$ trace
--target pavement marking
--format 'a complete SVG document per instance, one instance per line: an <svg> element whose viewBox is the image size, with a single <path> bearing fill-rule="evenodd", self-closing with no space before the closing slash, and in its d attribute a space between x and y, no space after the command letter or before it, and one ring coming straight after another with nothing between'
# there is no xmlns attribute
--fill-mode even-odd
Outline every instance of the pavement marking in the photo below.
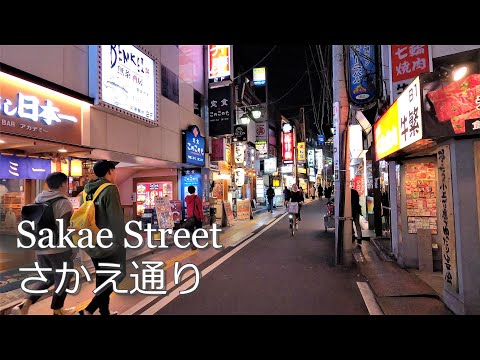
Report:
<svg viewBox="0 0 480 360"><path fill-rule="evenodd" d="M221 258L200 272L202 278L220 265L232 256L261 235L272 227L282 219L287 214L285 213L279 217L271 224L266 227L261 231L236 247ZM153 315L179 296L180 291L184 291L194 284L195 278L196 277L192 277L173 291L164 297L157 303L156 303L141 314L142 315Z"/></svg>
<svg viewBox="0 0 480 360"><path fill-rule="evenodd" d="M381 310L369 285L365 282L357 282L357 286L358 286L362 296L370 315L384 315L383 311Z"/></svg>
<svg viewBox="0 0 480 360"><path fill-rule="evenodd" d="M177 262L186 259L194 254L199 250L189 250L174 257L165 261L165 265L163 269L166 270L172 267ZM120 283L119 288L124 289L132 289L135 283L134 277L128 277ZM75 308L76 311L84 310L88 305L91 302L92 298L90 298L76 305ZM114 291L110 296L110 299L117 295ZM149 300L146 305L153 300ZM172 281L169 285L173 283Z"/></svg>

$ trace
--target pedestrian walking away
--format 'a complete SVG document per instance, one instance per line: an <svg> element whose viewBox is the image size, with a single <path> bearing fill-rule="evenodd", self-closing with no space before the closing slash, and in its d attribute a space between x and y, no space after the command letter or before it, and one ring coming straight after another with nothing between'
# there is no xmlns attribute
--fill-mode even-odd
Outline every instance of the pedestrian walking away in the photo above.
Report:
<svg viewBox="0 0 480 360"><path fill-rule="evenodd" d="M272 186L273 185L270 185L266 192L266 194L268 202L268 212L273 212L273 202L275 194L275 192Z"/></svg>

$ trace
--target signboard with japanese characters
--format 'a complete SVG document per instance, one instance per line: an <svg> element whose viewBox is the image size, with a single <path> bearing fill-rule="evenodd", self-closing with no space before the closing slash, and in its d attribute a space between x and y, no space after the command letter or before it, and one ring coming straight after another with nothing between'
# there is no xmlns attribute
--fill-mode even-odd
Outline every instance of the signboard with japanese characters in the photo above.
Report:
<svg viewBox="0 0 480 360"><path fill-rule="evenodd" d="M90 81L90 95L96 99L96 104L113 111L125 115L129 118L141 121L151 125L158 125L157 90L158 66L156 58L146 50L139 46L127 45L95 45L90 47L90 79L97 77L99 81Z"/></svg>
<svg viewBox="0 0 480 360"><path fill-rule="evenodd" d="M242 200L238 199L237 202L237 220L250 220L251 210L251 203L249 199L246 199Z"/></svg>
<svg viewBox="0 0 480 360"><path fill-rule="evenodd" d="M458 293L458 282L457 273L456 250L455 227L452 184L451 178L450 153L450 147L448 145L440 147L437 151L438 171L438 194L437 201L438 207L440 236L442 237L442 252L444 283L445 289Z"/></svg>
<svg viewBox="0 0 480 360"><path fill-rule="evenodd" d="M234 181L236 186L243 186L245 183L245 170L242 168L236 168L234 171Z"/></svg>
<svg viewBox="0 0 480 360"><path fill-rule="evenodd" d="M189 164L201 166L205 166L205 139L200 135L200 131L198 127L194 125L187 130L182 132L184 145L183 148L183 162Z"/></svg>
<svg viewBox="0 0 480 360"><path fill-rule="evenodd" d="M245 152L246 148L245 144L241 143L235 143L234 148L234 158L235 164L242 166L244 165L245 159Z"/></svg>
<svg viewBox="0 0 480 360"><path fill-rule="evenodd" d="M317 141L318 145L324 145L325 143L325 136L323 135L318 135Z"/></svg>
<svg viewBox="0 0 480 360"><path fill-rule="evenodd" d="M226 81L231 80L232 68L232 45L208 45L208 75L209 83L218 83Z"/></svg>
<svg viewBox="0 0 480 360"><path fill-rule="evenodd" d="M406 89L393 105L387 111L374 125L375 149L377 160L415 143L423 138L422 107L422 98L419 78L417 77Z"/></svg>
<svg viewBox="0 0 480 360"><path fill-rule="evenodd" d="M411 83L414 78L423 73L432 71L432 57L429 45L390 45L391 98L392 103L397 99L407 86Z"/></svg>
<svg viewBox="0 0 480 360"><path fill-rule="evenodd" d="M83 111L88 109L89 105L86 103L71 97L16 77L6 73L0 72L0 132L19 135L71 144L82 144L81 132L83 117Z"/></svg>
<svg viewBox="0 0 480 360"><path fill-rule="evenodd" d="M267 141L265 140L257 140L256 143L256 148L259 160L260 159L264 159L268 157L268 148Z"/></svg>
<svg viewBox="0 0 480 360"><path fill-rule="evenodd" d="M233 122L231 98L231 87L229 86L216 87L218 88L209 89L208 93L209 115L209 136L213 136L232 135L232 130Z"/></svg>
<svg viewBox="0 0 480 360"><path fill-rule="evenodd" d="M202 117L202 110L203 100L203 96L201 93L194 89L193 109L194 114L200 117Z"/></svg>
<svg viewBox="0 0 480 360"><path fill-rule="evenodd" d="M294 159L294 145L293 132L286 133L282 132L282 154L283 162L286 163L293 163Z"/></svg>
<svg viewBox="0 0 480 360"><path fill-rule="evenodd" d="M307 152L307 159L308 167L314 167L315 165L315 160L314 149L308 149Z"/></svg>
<svg viewBox="0 0 480 360"><path fill-rule="evenodd" d="M376 45L349 45L348 78L349 83L348 90L349 97L353 104L360 106L367 104L375 100L377 93L376 55Z"/></svg>
<svg viewBox="0 0 480 360"><path fill-rule="evenodd" d="M299 142L297 145L297 157L298 163L304 163L306 159L306 146L305 142Z"/></svg>
<svg viewBox="0 0 480 360"><path fill-rule="evenodd" d="M245 124L236 124L235 126L234 124L233 141L237 141L239 142L243 141L247 141L247 125Z"/></svg>
<svg viewBox="0 0 480 360"><path fill-rule="evenodd" d="M0 155L0 179L28 179L45 180L47 176L51 173L51 161L49 160L36 158L22 157L6 155Z"/></svg>
<svg viewBox="0 0 480 360"><path fill-rule="evenodd" d="M255 86L265 86L266 84L266 68L264 67L260 67L262 68L254 68L253 71L253 81Z"/></svg>
<svg viewBox="0 0 480 360"><path fill-rule="evenodd" d="M256 123L256 140L266 140L267 138L267 123L265 122L259 122L261 123Z"/></svg>

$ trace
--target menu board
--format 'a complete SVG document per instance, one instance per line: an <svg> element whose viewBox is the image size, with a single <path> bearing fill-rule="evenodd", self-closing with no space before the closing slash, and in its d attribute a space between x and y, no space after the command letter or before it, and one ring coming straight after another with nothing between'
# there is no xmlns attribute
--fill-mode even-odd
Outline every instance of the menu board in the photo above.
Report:
<svg viewBox="0 0 480 360"><path fill-rule="evenodd" d="M407 216L418 217L418 216L435 217L437 216L436 196L436 169L434 163L422 163L418 164L406 164L406 175L405 180L406 194Z"/></svg>
<svg viewBox="0 0 480 360"><path fill-rule="evenodd" d="M237 220L250 220L250 200L247 199L243 200L239 200L241 199L237 200Z"/></svg>
<svg viewBox="0 0 480 360"><path fill-rule="evenodd" d="M137 183L136 188L136 207L137 217L141 217L145 211L145 209L153 209L155 205L155 198L167 196L171 199L173 198L173 181L161 181L159 182L141 182Z"/></svg>
<svg viewBox="0 0 480 360"><path fill-rule="evenodd" d="M412 234L416 234L418 229L430 229L432 234L436 235L438 233L437 226L437 219L433 217L409 217L407 218L408 226L408 233Z"/></svg>
<svg viewBox="0 0 480 360"><path fill-rule="evenodd" d="M417 233L417 229L430 229L433 234L437 234L437 206L436 193L437 189L436 176L436 168L433 162L425 163L407 164L405 178L408 232L411 234Z"/></svg>
<svg viewBox="0 0 480 360"><path fill-rule="evenodd" d="M235 220L233 213L232 207L230 202L229 201L225 201L223 202L228 224L229 225L233 225Z"/></svg>
<svg viewBox="0 0 480 360"><path fill-rule="evenodd" d="M154 200L155 211L157 215L158 225L160 229L174 229L174 221L173 216L172 207L170 203L170 199L168 196L162 197L157 196Z"/></svg>
<svg viewBox="0 0 480 360"><path fill-rule="evenodd" d="M224 199L224 180L215 180L215 184L213 190L213 197L214 197L221 201L222 200Z"/></svg>
<svg viewBox="0 0 480 360"><path fill-rule="evenodd" d="M182 209L182 204L181 200L172 200L170 201L172 212L173 220L175 224L176 224L180 223L182 216L181 217Z"/></svg>

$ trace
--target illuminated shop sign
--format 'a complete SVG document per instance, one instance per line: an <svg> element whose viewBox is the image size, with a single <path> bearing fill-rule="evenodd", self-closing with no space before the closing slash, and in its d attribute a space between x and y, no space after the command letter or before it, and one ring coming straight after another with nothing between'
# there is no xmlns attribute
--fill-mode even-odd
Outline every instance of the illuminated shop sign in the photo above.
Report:
<svg viewBox="0 0 480 360"><path fill-rule="evenodd" d="M205 141L204 137L200 136L200 129L196 126L192 126L187 130L182 132L184 141L183 152L183 162L186 163L201 166L205 166Z"/></svg>
<svg viewBox="0 0 480 360"><path fill-rule="evenodd" d="M209 83L213 83L225 81L231 79L232 48L231 45L208 45L208 50L209 54L208 59L208 68L209 70L208 75Z"/></svg>
<svg viewBox="0 0 480 360"><path fill-rule="evenodd" d="M306 158L306 151L305 153L306 147L305 142L299 142L297 145L297 158L298 162L302 163L305 162Z"/></svg>
<svg viewBox="0 0 480 360"><path fill-rule="evenodd" d="M51 162L50 160L34 158L0 155L0 179L29 179L44 180L51 172Z"/></svg>
<svg viewBox="0 0 480 360"><path fill-rule="evenodd" d="M144 121L150 124L157 124L156 89L158 68L154 56L136 46L130 45L103 45L99 46L90 46L90 79L98 77L98 81L90 81L90 94L96 98L98 104L134 119Z"/></svg>
<svg viewBox="0 0 480 360"><path fill-rule="evenodd" d="M81 144L81 130L83 115L83 110L89 107L87 103L55 91L5 73L0 72L0 131L3 132L74 144Z"/></svg>
<svg viewBox="0 0 480 360"><path fill-rule="evenodd" d="M286 132L282 133L282 155L284 163L294 162L294 143L293 134L292 132L284 133Z"/></svg>
<svg viewBox="0 0 480 360"><path fill-rule="evenodd" d="M255 86L265 86L266 84L266 68L264 67L260 67L262 68L254 68L253 71L253 81Z"/></svg>
<svg viewBox="0 0 480 360"><path fill-rule="evenodd" d="M277 171L277 159L275 158L268 158L264 160L264 173L273 173Z"/></svg>

